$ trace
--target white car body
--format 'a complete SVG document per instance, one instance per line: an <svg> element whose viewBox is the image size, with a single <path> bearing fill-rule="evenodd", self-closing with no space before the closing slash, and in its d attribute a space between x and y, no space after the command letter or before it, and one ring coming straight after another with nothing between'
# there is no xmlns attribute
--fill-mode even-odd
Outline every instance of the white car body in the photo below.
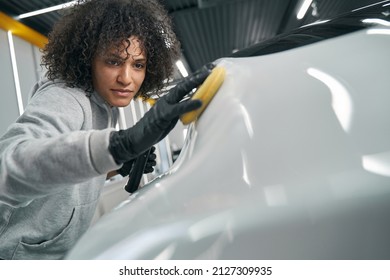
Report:
<svg viewBox="0 0 390 280"><path fill-rule="evenodd" d="M237 58L223 58L215 62L226 69L226 78L221 88L200 118L191 125L181 154L169 171L155 179L133 194L121 205L101 218L82 238L68 255L67 259L390 259L390 92L389 88L390 66L390 21L371 21L367 28L307 45L265 55ZM390 11L390 6L387 1L382 8Z"/></svg>

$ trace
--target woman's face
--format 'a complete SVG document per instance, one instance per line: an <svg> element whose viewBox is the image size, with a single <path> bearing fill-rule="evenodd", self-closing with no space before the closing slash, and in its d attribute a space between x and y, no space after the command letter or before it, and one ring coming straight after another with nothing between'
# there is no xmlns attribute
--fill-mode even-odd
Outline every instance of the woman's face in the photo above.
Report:
<svg viewBox="0 0 390 280"><path fill-rule="evenodd" d="M123 47L109 49L104 53L96 56L92 62L92 79L94 90L110 105L116 107L126 107L139 90L145 78L146 70L146 55L140 46L140 42L136 37L132 36L128 38L130 45L128 45L128 42L123 42Z"/></svg>

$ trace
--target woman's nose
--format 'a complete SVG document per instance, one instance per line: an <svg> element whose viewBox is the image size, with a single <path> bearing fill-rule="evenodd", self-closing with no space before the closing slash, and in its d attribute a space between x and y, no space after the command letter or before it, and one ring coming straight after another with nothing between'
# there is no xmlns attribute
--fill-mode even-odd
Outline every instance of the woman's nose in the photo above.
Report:
<svg viewBox="0 0 390 280"><path fill-rule="evenodd" d="M118 74L117 81L123 85L127 85L131 84L132 80L132 75L131 68L130 66L125 64L121 67L119 72Z"/></svg>

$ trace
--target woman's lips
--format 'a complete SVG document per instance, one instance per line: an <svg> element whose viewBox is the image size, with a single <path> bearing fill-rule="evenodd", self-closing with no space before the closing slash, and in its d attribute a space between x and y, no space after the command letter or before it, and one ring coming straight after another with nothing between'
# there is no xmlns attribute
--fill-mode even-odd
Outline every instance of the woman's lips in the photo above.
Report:
<svg viewBox="0 0 390 280"><path fill-rule="evenodd" d="M111 90L115 95L123 97L127 97L131 95L132 91L131 93L131 90L121 89L111 89Z"/></svg>

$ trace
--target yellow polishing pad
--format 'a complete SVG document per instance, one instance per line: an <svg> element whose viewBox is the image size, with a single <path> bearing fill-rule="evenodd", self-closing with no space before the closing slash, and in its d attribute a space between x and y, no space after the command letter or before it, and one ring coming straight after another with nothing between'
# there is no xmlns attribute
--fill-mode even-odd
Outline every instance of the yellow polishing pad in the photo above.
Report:
<svg viewBox="0 0 390 280"><path fill-rule="evenodd" d="M222 84L224 80L226 70L222 67L215 67L210 74L203 83L197 90L191 98L192 99L198 99L202 101L202 105L199 109L183 114L180 118L181 122L186 125L197 119L205 109L215 95Z"/></svg>

